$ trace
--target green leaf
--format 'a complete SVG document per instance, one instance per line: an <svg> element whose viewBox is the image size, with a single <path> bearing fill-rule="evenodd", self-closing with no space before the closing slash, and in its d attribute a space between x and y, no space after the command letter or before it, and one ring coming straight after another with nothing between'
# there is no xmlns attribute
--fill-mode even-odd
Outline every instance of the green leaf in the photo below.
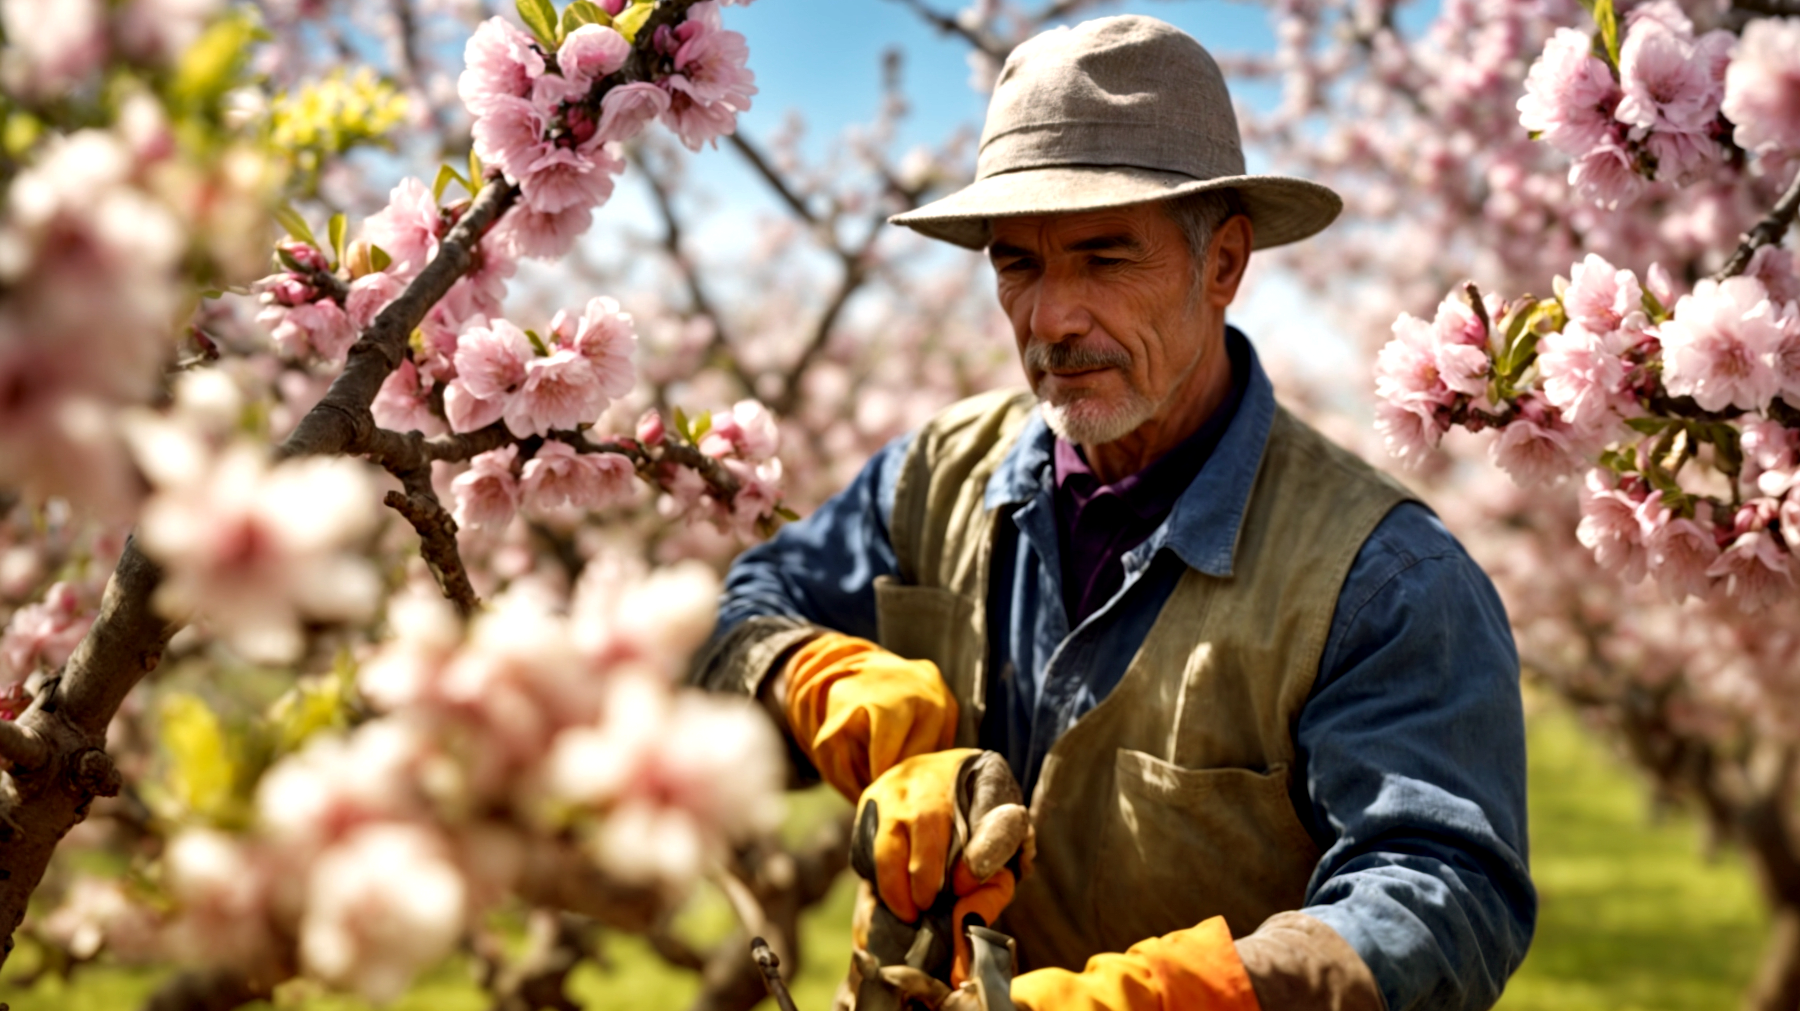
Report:
<svg viewBox="0 0 1800 1011"><path fill-rule="evenodd" d="M799 520L801 518L799 514L790 508L783 504L778 504L775 508L775 515L786 521L790 522Z"/></svg>
<svg viewBox="0 0 1800 1011"><path fill-rule="evenodd" d="M1619 65L1620 44L1618 23L1614 0L1596 0L1593 9L1593 17L1600 31L1599 37L1608 64L1616 71Z"/></svg>
<svg viewBox="0 0 1800 1011"><path fill-rule="evenodd" d="M1652 324L1659 324L1668 320L1671 315L1668 310L1646 286L1642 291L1642 305Z"/></svg>
<svg viewBox="0 0 1800 1011"><path fill-rule="evenodd" d="M541 337L533 330L528 328L524 332L538 356L547 357L550 355L550 351Z"/></svg>
<svg viewBox="0 0 1800 1011"><path fill-rule="evenodd" d="M161 709L161 741L170 761L168 784L173 794L186 810L212 819L224 814L230 805L236 774L227 735L217 716L196 695L172 694L164 700Z"/></svg>
<svg viewBox="0 0 1800 1011"><path fill-rule="evenodd" d="M301 263L286 250L278 247L276 251L276 258L286 269L296 273L305 274L310 272Z"/></svg>
<svg viewBox="0 0 1800 1011"><path fill-rule="evenodd" d="M547 50L553 51L557 48L559 40L557 32L557 16L554 8L548 0L515 0L516 8L521 19Z"/></svg>
<svg viewBox="0 0 1800 1011"><path fill-rule="evenodd" d="M1674 423L1674 419L1650 417L1626 418L1626 424L1635 431L1648 435L1655 435L1660 433L1670 425Z"/></svg>
<svg viewBox="0 0 1800 1011"><path fill-rule="evenodd" d="M1528 139L1535 141L1539 140L1543 135L1543 131L1537 130L1528 131Z"/></svg>
<svg viewBox="0 0 1800 1011"><path fill-rule="evenodd" d="M334 254L334 267L341 262L344 257L347 227L347 218L344 213L340 212L333 215L328 223L328 234Z"/></svg>
<svg viewBox="0 0 1800 1011"><path fill-rule="evenodd" d="M612 22L609 15L591 0L575 0L563 12L561 20L561 32L564 38L583 25L594 24L609 28Z"/></svg>
<svg viewBox="0 0 1800 1011"><path fill-rule="evenodd" d="M677 433L689 441L694 441L690 433L690 423L687 415L681 407L677 406L673 408L672 416Z"/></svg>
<svg viewBox="0 0 1800 1011"><path fill-rule="evenodd" d="M384 271L393 262L392 256L379 246L371 245L370 252L370 260L372 269L376 272Z"/></svg>
<svg viewBox="0 0 1800 1011"><path fill-rule="evenodd" d="M693 418L691 440L697 443L712 429L712 415L710 411L706 411Z"/></svg>
<svg viewBox="0 0 1800 1011"><path fill-rule="evenodd" d="M283 205L275 209L274 214L277 220L292 238L317 247L319 244L308 224L302 216L290 206Z"/></svg>
<svg viewBox="0 0 1800 1011"><path fill-rule="evenodd" d="M637 36L654 11L654 0L634 0L633 5L623 11L613 19L613 27L630 42L635 44Z"/></svg>
<svg viewBox="0 0 1800 1011"><path fill-rule="evenodd" d="M434 199L441 204L443 193L451 181L460 182L466 191L470 191L470 182L449 165L442 165L433 186Z"/></svg>
<svg viewBox="0 0 1800 1011"><path fill-rule="evenodd" d="M478 195L484 183L484 166L475 151L471 148L468 158L468 188L471 196Z"/></svg>
<svg viewBox="0 0 1800 1011"><path fill-rule="evenodd" d="M322 730L343 728L348 721L349 686L353 683L355 667L346 653L339 658L331 675L304 679L274 702L267 714L276 754L284 754L297 750L308 738Z"/></svg>
<svg viewBox="0 0 1800 1011"><path fill-rule="evenodd" d="M1736 428L1723 422L1714 422L1706 425L1704 438L1714 446L1717 465L1722 472L1734 477L1741 473L1743 465L1743 453L1740 441L1740 434Z"/></svg>

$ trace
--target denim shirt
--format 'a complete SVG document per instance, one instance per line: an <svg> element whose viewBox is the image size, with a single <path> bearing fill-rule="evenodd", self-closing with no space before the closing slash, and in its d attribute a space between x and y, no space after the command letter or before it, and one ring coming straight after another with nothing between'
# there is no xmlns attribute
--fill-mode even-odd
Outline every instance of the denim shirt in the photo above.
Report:
<svg viewBox="0 0 1800 1011"><path fill-rule="evenodd" d="M1536 896L1527 869L1524 734L1516 651L1504 609L1489 580L1429 509L1405 502L1387 514L1359 551L1340 592L1315 684L1295 727L1294 807L1324 852L1307 888L1303 910L1340 933L1368 965L1391 1011L1488 1008L1524 957L1536 922ZM990 676L981 745L1006 755L1029 793L1052 743L1116 685L1185 568L1229 575L1238 531L1276 407L1272 386L1252 350L1249 385L1224 437L1159 529L1124 557L1125 582L1107 603L1071 630L1063 607L1054 512L1053 435L1036 414L985 489L985 504L1011 516L999 525L990 580ZM897 475L912 437L904 435L879 451L841 494L739 558L727 576L717 635L753 615L787 615L873 640L876 630L873 580L898 569L888 532Z"/></svg>

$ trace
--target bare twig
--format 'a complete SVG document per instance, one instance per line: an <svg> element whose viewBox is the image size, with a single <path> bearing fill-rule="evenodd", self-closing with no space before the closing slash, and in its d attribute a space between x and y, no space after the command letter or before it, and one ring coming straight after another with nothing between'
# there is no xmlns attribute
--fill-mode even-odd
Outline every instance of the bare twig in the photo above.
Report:
<svg viewBox="0 0 1800 1011"><path fill-rule="evenodd" d="M1800 0L1730 0L1732 9L1746 13L1778 17L1800 15Z"/></svg>
<svg viewBox="0 0 1800 1011"><path fill-rule="evenodd" d="M752 938L750 945L751 955L761 973L765 985L770 995L776 1002L781 1011L798 1011L794 1003L780 972L780 960L766 940L760 936Z"/></svg>
<svg viewBox="0 0 1800 1011"><path fill-rule="evenodd" d="M787 182L769 163L758 147L746 138L740 130L728 135L728 143L742 155L798 217L809 224L816 226L820 224L819 220L801 197L789 186Z"/></svg>
<svg viewBox="0 0 1800 1011"><path fill-rule="evenodd" d="M640 158L639 162L664 226L663 248L682 276L693 314L711 321L713 333L705 354L710 359L719 359L723 365L748 392L755 393L755 377L749 374L729 351L732 342L723 318L712 302L700 278L700 273L684 251L682 239L682 228L667 187Z"/></svg>
<svg viewBox="0 0 1800 1011"><path fill-rule="evenodd" d="M1712 279L1720 281L1741 274L1747 267L1756 252L1763 247L1780 243L1800 211L1800 172L1798 172L1786 191L1767 215L1742 237L1739 245L1725 265Z"/></svg>
<svg viewBox="0 0 1800 1011"><path fill-rule="evenodd" d="M944 14L932 8L921 0L892 0L912 10L923 20L944 34L959 36L977 49L999 59L1005 59L1011 48L999 41L966 26L956 17Z"/></svg>
<svg viewBox="0 0 1800 1011"><path fill-rule="evenodd" d="M568 977L579 964L597 953L597 931L593 922L582 916L543 909L532 910L528 922L528 947L518 959L508 964L499 952L478 952L482 960L481 984L491 995L490 1011L581 1011L581 1006L566 992Z"/></svg>
<svg viewBox="0 0 1800 1011"><path fill-rule="evenodd" d="M460 557L456 537L458 529L454 519L432 493L389 491L384 498L385 504L399 512L413 527L421 539L421 554L446 598L453 602L462 617L470 617L480 604Z"/></svg>

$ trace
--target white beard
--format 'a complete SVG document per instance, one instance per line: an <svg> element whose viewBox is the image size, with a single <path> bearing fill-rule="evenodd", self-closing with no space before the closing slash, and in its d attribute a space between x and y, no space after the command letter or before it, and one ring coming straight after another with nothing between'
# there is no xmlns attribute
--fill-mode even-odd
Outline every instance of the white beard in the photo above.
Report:
<svg viewBox="0 0 1800 1011"><path fill-rule="evenodd" d="M1136 390L1130 390L1127 402L1114 408L1095 398L1080 398L1059 405L1039 399L1045 421L1055 435L1064 440L1079 445L1098 445L1118 440L1136 430L1156 414L1157 406Z"/></svg>

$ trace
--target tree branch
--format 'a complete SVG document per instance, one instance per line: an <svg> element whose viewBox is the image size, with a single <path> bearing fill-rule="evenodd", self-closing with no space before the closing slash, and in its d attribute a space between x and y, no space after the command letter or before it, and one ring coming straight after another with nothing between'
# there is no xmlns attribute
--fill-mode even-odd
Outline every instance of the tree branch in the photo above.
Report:
<svg viewBox="0 0 1800 1011"><path fill-rule="evenodd" d="M757 171L797 216L809 224L817 227L821 222L803 200L787 183L785 179L771 166L758 148L739 131L728 134L728 141Z"/></svg>
<svg viewBox="0 0 1800 1011"><path fill-rule="evenodd" d="M1800 172L1796 172L1795 178L1771 211L1748 232L1743 235L1739 245L1725 265L1712 279L1718 281L1742 274L1758 249L1780 243L1800 211Z"/></svg>
<svg viewBox="0 0 1800 1011"><path fill-rule="evenodd" d="M9 720L0 720L0 758L11 764L10 768L21 771L31 771L43 765L49 758L48 747L40 736L30 728Z"/></svg>
<svg viewBox="0 0 1800 1011"><path fill-rule="evenodd" d="M1005 59L1011 48L968 27L956 18L934 10L921 0L892 0L912 10L922 19L942 33L961 37L977 49L997 59Z"/></svg>

